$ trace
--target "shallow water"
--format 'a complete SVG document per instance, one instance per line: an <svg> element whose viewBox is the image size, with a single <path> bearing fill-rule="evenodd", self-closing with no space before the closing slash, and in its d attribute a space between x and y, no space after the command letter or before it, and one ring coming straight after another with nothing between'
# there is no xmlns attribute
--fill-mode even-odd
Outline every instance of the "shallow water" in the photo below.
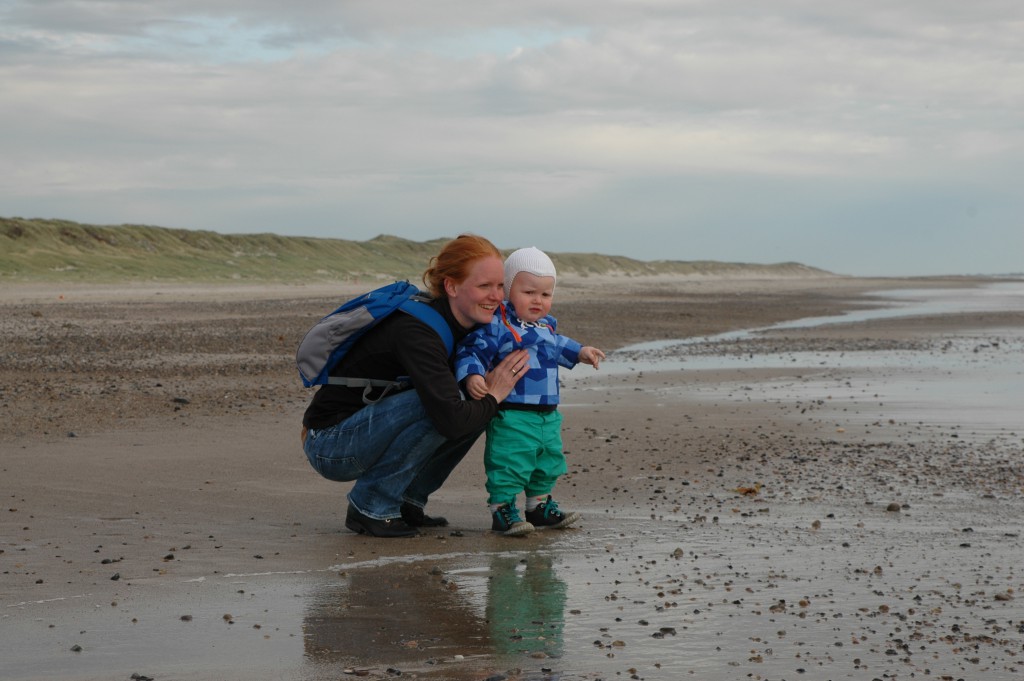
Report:
<svg viewBox="0 0 1024 681"><path fill-rule="evenodd" d="M844 349L833 351L764 350L784 343L757 343L787 329L808 329L846 323L928 315L991 311L1024 310L1024 282L995 284L974 289L905 290L879 293L893 304L835 316L796 320L758 329L738 331L710 337L639 344L616 351L600 369L612 374L635 372L681 372L677 386L668 391L706 401L712 399L790 403L821 401L823 406L842 411L843 419L862 425L882 418L957 427L980 435L1009 432L1024 435L1024 328L992 329L951 333L929 348ZM741 379L695 388L685 372L736 370L785 369L794 376L755 383ZM580 372L565 372L568 381L580 378Z"/></svg>
<svg viewBox="0 0 1024 681"><path fill-rule="evenodd" d="M974 288L936 289L902 289L876 292L872 294L878 304L862 309L831 316L812 317L786 321L766 327L728 332L707 337L642 343L623 348L621 352L656 350L681 344L694 344L706 342L724 342L748 338L764 332L791 329L804 329L838 324L857 323L905 317L926 316L984 312L1024 311L1024 281L1018 282L1000 282Z"/></svg>
<svg viewBox="0 0 1024 681"><path fill-rule="evenodd" d="M797 679L931 678L1016 679L1024 672L1020 642L1024 633L1024 602L997 598L1020 586L1019 561L1022 545L1015 523L970 528L955 510L944 514L887 513L877 508L836 510L841 520L822 518L802 504L775 504L761 500L750 504L750 513L697 524L681 518L622 518L587 523L586 529L526 538L503 550L463 551L347 565L296 575L231 575L189 587L187 593L85 610L58 625L89 654L46 660L20 657L35 647L29 636L6 638L6 678L128 678L132 673L159 670L158 679L236 678L325 679L401 676L437 679Z"/></svg>

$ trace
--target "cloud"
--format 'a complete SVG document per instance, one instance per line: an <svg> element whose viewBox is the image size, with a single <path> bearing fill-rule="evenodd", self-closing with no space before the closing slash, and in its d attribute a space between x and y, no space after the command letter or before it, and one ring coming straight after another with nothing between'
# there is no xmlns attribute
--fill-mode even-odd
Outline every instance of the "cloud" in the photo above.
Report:
<svg viewBox="0 0 1024 681"><path fill-rule="evenodd" d="M850 239L844 230L885 235L889 244L910 244L939 219L951 195L976 209L961 227L1000 241L1024 206L1010 179L1024 172L1019 112L1024 109L1024 7L1010 2L811 3L669 2L561 3L375 2L36 2L9 2L0 9L0 75L6 87L0 109L0 139L7 162L0 167L0 201L5 213L112 223L129 221L223 230L310 233L342 229L355 239L386 232L426 239L474 225L513 230L536 224L538 236L639 257L796 259L855 272L873 272L879 259L850 246L838 254L827 244ZM955 266L951 256L902 264L907 273ZM994 272L1011 266L1003 248L988 257ZM934 246L961 253L962 241L949 239ZM641 239L617 239L626 228ZM900 204L891 214L876 207Z"/></svg>

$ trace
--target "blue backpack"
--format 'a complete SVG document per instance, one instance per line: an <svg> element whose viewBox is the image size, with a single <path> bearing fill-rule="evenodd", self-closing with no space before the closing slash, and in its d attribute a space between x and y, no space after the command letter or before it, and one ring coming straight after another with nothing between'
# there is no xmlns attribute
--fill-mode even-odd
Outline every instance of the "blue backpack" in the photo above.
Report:
<svg viewBox="0 0 1024 681"><path fill-rule="evenodd" d="M373 388L385 388L378 400L392 390L409 386L408 377L400 377L396 380L383 380L363 378L349 378L330 376L331 371L362 335L382 320L397 310L410 314L427 324L439 334L450 356L454 346L454 339L450 328L439 312L426 303L431 299L408 281L397 281L348 301L323 318L306 333L296 351L296 362L300 376L305 387L328 384L352 387L364 387L363 401L367 403L375 402L367 397Z"/></svg>

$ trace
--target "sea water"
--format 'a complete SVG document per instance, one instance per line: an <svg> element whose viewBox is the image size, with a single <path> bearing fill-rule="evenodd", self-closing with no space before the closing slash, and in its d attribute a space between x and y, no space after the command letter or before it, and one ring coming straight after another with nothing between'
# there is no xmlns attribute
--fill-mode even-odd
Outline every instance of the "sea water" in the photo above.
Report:
<svg viewBox="0 0 1024 681"><path fill-rule="evenodd" d="M601 372L680 372L673 393L696 400L763 399L774 402L819 399L826 394L833 406L877 404L880 409L863 412L863 421L885 417L957 426L974 433L1024 432L1024 327L971 329L955 328L925 340L923 347L872 349L870 343L862 344L870 349L800 350L800 340L788 344L778 339L788 330L810 330L845 324L859 324L902 318L996 312L1024 312L1024 282L1001 282L975 288L951 289L911 289L879 292L880 306L832 316L798 319L756 329L739 330L713 336L643 343L625 347L611 354L601 368ZM698 372L760 369L787 370L788 377L753 383L745 379L719 381L710 385L686 379ZM568 382L578 377L571 372L563 372Z"/></svg>

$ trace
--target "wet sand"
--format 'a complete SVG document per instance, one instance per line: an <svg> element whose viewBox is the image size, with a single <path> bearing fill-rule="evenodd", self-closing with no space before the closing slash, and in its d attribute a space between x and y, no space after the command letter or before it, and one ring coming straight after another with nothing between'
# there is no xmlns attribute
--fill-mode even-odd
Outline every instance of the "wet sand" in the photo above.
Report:
<svg viewBox="0 0 1024 681"><path fill-rule="evenodd" d="M0 679L337 679L352 676L445 679L740 679L913 678L1016 679L1024 672L1020 523L1024 515L1024 430L1011 423L954 423L886 405L885 386L901 383L900 367L872 376L846 367L797 365L657 368L573 372L563 395L569 473L556 490L563 506L584 512L580 527L514 539L492 536L485 510L479 446L432 501L428 511L447 515L452 526L409 540L378 540L352 535L342 526L347 486L318 479L298 447L298 422L309 396L296 379L291 356L300 335L340 297L322 289L162 287L62 289L44 286L5 289L0 300L3 363L0 367L0 492L4 497L0 527ZM811 280L565 280L554 306L562 332L609 351L646 341L704 336L877 305L872 290L975 286L972 280L868 280L837 277ZM969 361L1018 355L1024 314L1011 310L876 321L768 334L741 347L717 344L706 351L747 356L772 353L953 352Z"/></svg>

